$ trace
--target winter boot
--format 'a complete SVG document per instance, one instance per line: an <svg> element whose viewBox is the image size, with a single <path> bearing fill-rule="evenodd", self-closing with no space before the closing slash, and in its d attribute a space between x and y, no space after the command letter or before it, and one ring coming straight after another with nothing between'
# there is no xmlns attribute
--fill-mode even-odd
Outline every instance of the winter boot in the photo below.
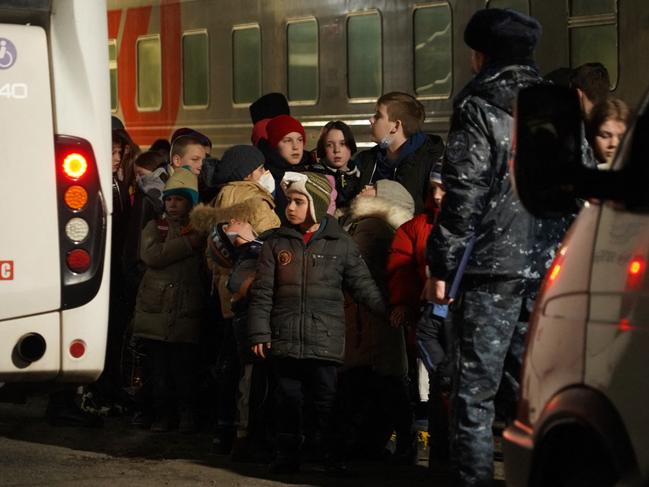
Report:
<svg viewBox="0 0 649 487"><path fill-rule="evenodd" d="M277 444L275 458L269 467L270 473L281 474L298 472L301 461L301 451L304 440L303 435L282 434L277 435Z"/></svg>
<svg viewBox="0 0 649 487"><path fill-rule="evenodd" d="M229 425L219 424L216 429L215 435L212 441L212 453L219 455L226 455L230 454L233 446L235 435L235 430L233 425Z"/></svg>
<svg viewBox="0 0 649 487"><path fill-rule="evenodd" d="M179 417L179 422L178 431L182 434L191 434L196 433L198 429L195 412L191 409L181 409Z"/></svg>

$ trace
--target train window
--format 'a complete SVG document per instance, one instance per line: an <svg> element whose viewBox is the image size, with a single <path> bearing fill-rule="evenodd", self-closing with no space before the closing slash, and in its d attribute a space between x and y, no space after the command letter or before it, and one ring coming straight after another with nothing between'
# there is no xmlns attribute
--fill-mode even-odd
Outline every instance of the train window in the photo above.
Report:
<svg viewBox="0 0 649 487"><path fill-rule="evenodd" d="M188 32L183 34L182 43L183 67L183 104L187 107L207 107L209 98L209 63L208 34L204 31L198 32Z"/></svg>
<svg viewBox="0 0 649 487"><path fill-rule="evenodd" d="M612 89L616 88L619 76L618 53L618 29L617 6L615 0L587 0L573 0L570 4L570 11L572 15L568 20L570 48L570 64L573 68L589 62L601 62L608 70Z"/></svg>
<svg viewBox="0 0 649 487"><path fill-rule="evenodd" d="M261 96L261 78L262 74L261 63L261 35L259 25L252 26L235 26L233 32L233 101L237 104L245 104L250 103Z"/></svg>
<svg viewBox="0 0 649 487"><path fill-rule="evenodd" d="M445 2L428 6L423 6L415 9L413 18L414 48L414 70L415 92L418 97L446 98L450 96L452 88L452 20L450 6Z"/></svg>
<svg viewBox="0 0 649 487"><path fill-rule="evenodd" d="M117 52L117 43L116 39L110 39L108 44L109 52L109 69L110 83L111 105L111 111L115 113L118 109L118 75Z"/></svg>
<svg viewBox="0 0 649 487"><path fill-rule="evenodd" d="M487 8L500 8L502 9L507 8L515 10L529 15L530 9L529 0L487 0Z"/></svg>
<svg viewBox="0 0 649 487"><path fill-rule="evenodd" d="M318 96L318 25L315 19L291 21L287 24L288 96L289 101L306 102L317 102Z"/></svg>
<svg viewBox="0 0 649 487"><path fill-rule="evenodd" d="M582 16L591 15L606 14L615 11L615 0L572 0L570 7L571 16Z"/></svg>
<svg viewBox="0 0 649 487"><path fill-rule="evenodd" d="M161 47L159 34L152 36L144 36L137 39L137 105L139 110L144 111L150 111L159 110L162 105L162 86L161 63Z"/></svg>
<svg viewBox="0 0 649 487"><path fill-rule="evenodd" d="M347 22L347 61L348 83L348 98L374 100L382 94L382 43L381 20L380 14L376 11L367 13L349 15Z"/></svg>

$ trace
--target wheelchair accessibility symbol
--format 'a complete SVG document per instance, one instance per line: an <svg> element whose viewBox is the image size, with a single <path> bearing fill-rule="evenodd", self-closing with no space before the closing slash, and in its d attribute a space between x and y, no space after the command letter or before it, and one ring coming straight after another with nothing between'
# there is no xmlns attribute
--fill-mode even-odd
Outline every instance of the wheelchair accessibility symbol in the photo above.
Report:
<svg viewBox="0 0 649 487"><path fill-rule="evenodd" d="M0 69L8 69L15 63L17 55L17 51L15 45L9 40L5 38L0 38Z"/></svg>

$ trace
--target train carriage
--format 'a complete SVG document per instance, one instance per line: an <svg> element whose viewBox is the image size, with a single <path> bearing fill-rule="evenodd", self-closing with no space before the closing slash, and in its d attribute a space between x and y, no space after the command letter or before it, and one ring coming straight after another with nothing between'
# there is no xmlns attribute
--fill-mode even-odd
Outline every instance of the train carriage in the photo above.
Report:
<svg viewBox="0 0 649 487"><path fill-rule="evenodd" d="M636 53L649 47L648 13L642 0L459 0L419 2L400 0L318 0L273 2L242 0L235 4L213 0L155 1L131 0L108 0L108 13L113 112L122 118L137 142L146 146L159 137L168 137L176 127L189 126L202 130L214 140L217 154L232 144L249 142L251 125L247 106L264 92L277 91L287 94L293 114L304 123L312 143L327 120L342 119L352 125L362 147L370 146L368 117L374 112L374 102L382 93L395 90L413 93L426 106L426 131L446 135L454 97L470 77L469 52L463 41L463 28L474 11L485 6L511 7L538 17L545 31L537 56L540 69L545 73L562 66L573 66L592 61L604 62L611 74L613 93L634 105L640 100L649 67L637 62Z"/></svg>

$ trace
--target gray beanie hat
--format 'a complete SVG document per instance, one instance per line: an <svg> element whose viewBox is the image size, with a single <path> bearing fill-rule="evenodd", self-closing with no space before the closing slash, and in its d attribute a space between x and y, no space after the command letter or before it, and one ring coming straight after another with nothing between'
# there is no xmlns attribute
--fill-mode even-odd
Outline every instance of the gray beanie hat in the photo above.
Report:
<svg viewBox="0 0 649 487"><path fill-rule="evenodd" d="M214 177L218 184L222 184L234 181L240 181L264 164L265 160L263 153L255 147L250 145L235 145L225 151L222 158L218 163L216 168Z"/></svg>
<svg viewBox="0 0 649 487"><path fill-rule="evenodd" d="M376 196L386 200L407 210L411 213L414 213L415 209L414 199L405 187L399 183L395 181L384 179L378 180L375 184L376 188Z"/></svg>

